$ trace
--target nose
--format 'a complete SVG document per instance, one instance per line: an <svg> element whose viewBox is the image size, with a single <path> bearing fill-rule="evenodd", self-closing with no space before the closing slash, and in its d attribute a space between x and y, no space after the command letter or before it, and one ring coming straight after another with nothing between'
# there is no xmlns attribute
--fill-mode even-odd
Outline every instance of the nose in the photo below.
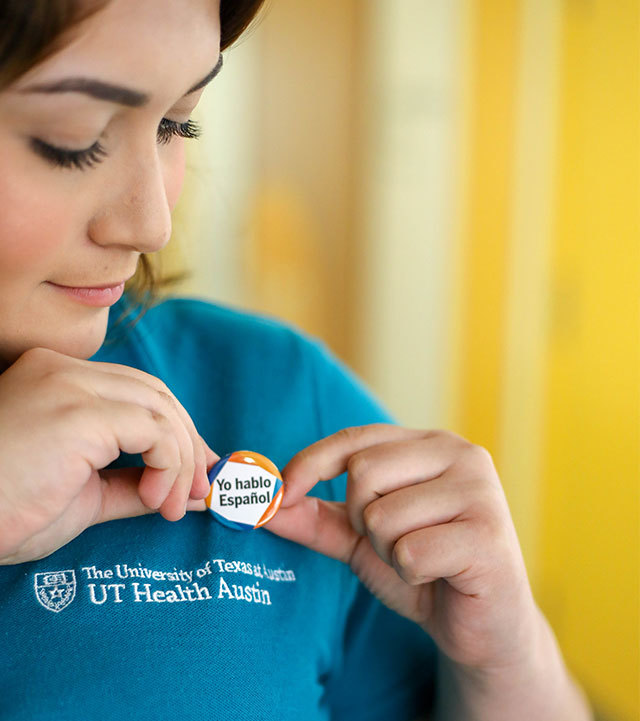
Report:
<svg viewBox="0 0 640 721"><path fill-rule="evenodd" d="M171 217L162 165L157 153L143 158L128 158L126 170L121 170L110 188L105 188L107 197L89 223L89 236L96 244L104 246L117 246L136 250L142 253L156 252L166 245L171 235Z"/></svg>

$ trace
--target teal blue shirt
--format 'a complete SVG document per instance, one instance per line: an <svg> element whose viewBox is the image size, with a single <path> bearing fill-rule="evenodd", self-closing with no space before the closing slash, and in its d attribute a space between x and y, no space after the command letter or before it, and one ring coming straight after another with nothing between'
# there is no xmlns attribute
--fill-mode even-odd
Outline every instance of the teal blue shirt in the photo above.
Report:
<svg viewBox="0 0 640 721"><path fill-rule="evenodd" d="M326 719L409 721L429 707L435 656L433 643L419 628L378 604L344 565L265 531L238 532L218 524L209 513L191 513L175 524L156 514L95 525L46 559L0 568L0 718L21 721L122 720L148 721L160 719L248 721L252 719L311 721ZM264 454L281 467L301 448L343 427L390 420L361 384L319 344L280 324L195 300L173 299L155 306L132 328L110 325L106 343L93 360L124 364L144 370L163 380L189 412L200 434L218 454L247 448ZM328 500L344 499L344 477L319 485L311 492ZM140 458L120 456L119 465L141 464Z"/></svg>

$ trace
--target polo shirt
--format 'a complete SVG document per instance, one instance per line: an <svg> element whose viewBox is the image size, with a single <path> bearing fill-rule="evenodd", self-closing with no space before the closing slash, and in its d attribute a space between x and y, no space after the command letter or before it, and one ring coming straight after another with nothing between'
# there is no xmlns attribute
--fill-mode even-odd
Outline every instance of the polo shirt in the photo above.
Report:
<svg viewBox="0 0 640 721"><path fill-rule="evenodd" d="M333 719L397 721L414 719L431 704L436 653L434 643L420 628L379 604L344 564L260 529L243 533L218 523L209 512L191 512L175 523L155 514L94 525L48 557L32 562L0 567L0 720L29 721L200 719L306 721ZM167 299L148 310L135 324L115 321L126 306L126 297L112 308L106 341L92 360L123 364L143 370L163 380L190 414L199 433L220 456L236 450L254 450L267 456L281 469L298 450L344 427L392 420L361 383L321 343L277 321L194 299ZM328 500L344 500L346 478L319 483L310 493ZM142 465L140 457L123 454L113 466Z"/></svg>

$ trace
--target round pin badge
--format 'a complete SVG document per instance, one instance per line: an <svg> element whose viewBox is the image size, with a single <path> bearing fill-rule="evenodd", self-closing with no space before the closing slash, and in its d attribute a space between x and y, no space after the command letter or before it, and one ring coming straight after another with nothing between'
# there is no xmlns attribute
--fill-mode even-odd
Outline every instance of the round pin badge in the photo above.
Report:
<svg viewBox="0 0 640 721"><path fill-rule="evenodd" d="M224 525L237 530L250 530L258 528L268 522L278 510L282 501L284 488L281 475L275 464L261 454L249 451L236 451L223 457L213 466L208 475L211 485L209 494L205 500L206 506L216 519Z"/></svg>

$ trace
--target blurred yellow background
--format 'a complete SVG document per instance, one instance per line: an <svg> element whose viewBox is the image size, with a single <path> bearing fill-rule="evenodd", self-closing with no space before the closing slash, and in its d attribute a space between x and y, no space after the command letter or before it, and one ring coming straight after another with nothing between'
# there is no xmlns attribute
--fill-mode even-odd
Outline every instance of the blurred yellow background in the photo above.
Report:
<svg viewBox="0 0 640 721"><path fill-rule="evenodd" d="M175 237L162 259L164 270L188 269L190 276L175 291L277 315L322 338L364 378L403 425L447 427L490 449L503 480L537 599L553 625L570 666L605 720L639 720L640 244L640 4L634 0L271 0L260 24L225 55L225 70L205 95L197 118L205 128L202 140L189 146L189 174L175 218Z"/></svg>

